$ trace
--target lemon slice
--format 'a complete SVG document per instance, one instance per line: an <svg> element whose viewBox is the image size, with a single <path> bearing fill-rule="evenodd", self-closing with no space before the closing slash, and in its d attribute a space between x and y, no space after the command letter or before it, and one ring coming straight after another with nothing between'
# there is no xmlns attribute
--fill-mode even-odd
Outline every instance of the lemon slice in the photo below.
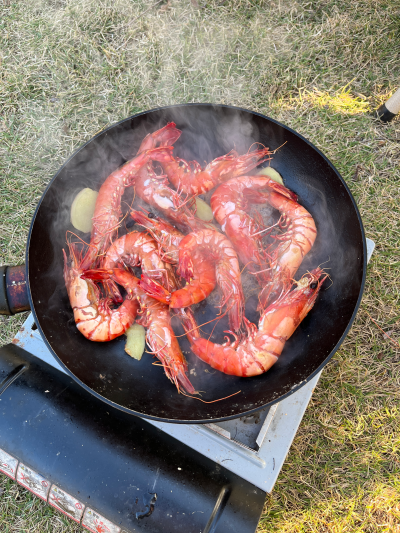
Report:
<svg viewBox="0 0 400 533"><path fill-rule="evenodd" d="M197 197L196 198L196 216L202 220L207 222L211 222L213 219L213 213L211 207L205 202L201 199Z"/></svg>
<svg viewBox="0 0 400 533"><path fill-rule="evenodd" d="M141 325L136 323L129 327L125 333L127 337L127 341L125 347L125 352L133 358L137 360L140 360L142 356L145 349L145 335L146 337L145 328Z"/></svg>
<svg viewBox="0 0 400 533"><path fill-rule="evenodd" d="M271 167L266 167L261 169L258 173L258 175L263 175L268 177L280 184L285 185L281 176L276 170Z"/></svg>
<svg viewBox="0 0 400 533"><path fill-rule="evenodd" d="M94 213L96 201L98 194L99 193L89 188L85 188L78 193L72 203L70 214L71 222L74 228L85 233L90 232L92 228L92 218Z"/></svg>

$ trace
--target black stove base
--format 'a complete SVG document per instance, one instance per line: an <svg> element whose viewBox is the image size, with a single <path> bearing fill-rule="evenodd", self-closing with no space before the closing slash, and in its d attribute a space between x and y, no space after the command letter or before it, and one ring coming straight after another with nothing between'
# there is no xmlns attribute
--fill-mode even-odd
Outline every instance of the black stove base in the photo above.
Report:
<svg viewBox="0 0 400 533"><path fill-rule="evenodd" d="M143 419L127 414L100 401L88 393L67 376L18 347L11 344L0 348L0 470L8 475L90 531L97 533L131 533L144 531L158 533L255 533L266 493L149 424Z"/></svg>

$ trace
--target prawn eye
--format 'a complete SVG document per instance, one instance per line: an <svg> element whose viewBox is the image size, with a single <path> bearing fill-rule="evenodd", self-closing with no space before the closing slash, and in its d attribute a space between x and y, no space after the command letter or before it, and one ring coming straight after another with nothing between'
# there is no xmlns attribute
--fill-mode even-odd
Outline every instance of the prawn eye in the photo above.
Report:
<svg viewBox="0 0 400 533"><path fill-rule="evenodd" d="M313 282L310 284L310 288L312 289L316 289L318 285L318 284L317 282Z"/></svg>
<svg viewBox="0 0 400 533"><path fill-rule="evenodd" d="M151 218L155 218L155 214L151 212L148 213L148 218L153 219Z"/></svg>

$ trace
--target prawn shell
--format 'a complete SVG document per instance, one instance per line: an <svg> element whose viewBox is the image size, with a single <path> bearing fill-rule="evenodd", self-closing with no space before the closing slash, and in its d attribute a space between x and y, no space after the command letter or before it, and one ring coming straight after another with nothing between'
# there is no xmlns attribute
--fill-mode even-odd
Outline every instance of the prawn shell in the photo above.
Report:
<svg viewBox="0 0 400 533"><path fill-rule="evenodd" d="M244 319L248 335L241 339L236 338L234 343L227 342L223 345L214 343L201 337L193 318L187 317L183 320L183 325L194 353L202 360L214 368L226 374L247 377L255 376L266 372L275 364L282 352L286 343L313 306L323 282L328 276L319 267L302 278L293 291L289 291L274 302L264 311L257 326ZM317 286L311 289L313 282Z"/></svg>

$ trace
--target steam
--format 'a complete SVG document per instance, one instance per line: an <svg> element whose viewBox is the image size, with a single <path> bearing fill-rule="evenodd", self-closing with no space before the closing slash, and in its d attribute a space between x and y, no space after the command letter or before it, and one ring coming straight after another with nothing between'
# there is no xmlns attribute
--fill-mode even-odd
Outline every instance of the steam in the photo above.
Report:
<svg viewBox="0 0 400 533"><path fill-rule="evenodd" d="M227 152L233 148L240 154L245 154L258 138L258 133L254 123L252 121L248 116L238 114L228 118L221 117L217 126L218 137L221 139L221 144Z"/></svg>
<svg viewBox="0 0 400 533"><path fill-rule="evenodd" d="M304 259L295 277L296 279L300 279L305 272L309 271L318 266L332 274L334 282L339 283L348 277L350 272L354 271L354 260L359 252L356 248L347 246L345 250L341 244L343 236L348 230L345 226L345 217L338 217L330 211L326 197L322 192L315 187L309 184L307 188L307 194L313 198L312 204L307 207L316 222L317 230L317 237L314 245ZM302 205L302 199L300 195L299 202Z"/></svg>
<svg viewBox="0 0 400 533"><path fill-rule="evenodd" d="M68 305L63 286L61 249L65 244L65 230L70 228L69 212L72 201L78 190L87 186L98 190L107 176L129 158L134 156L141 142L146 134L166 125L170 120L175 121L182 134L175 146L174 154L188 160L195 159L205 164L235 147L240 153L247 152L254 143L261 142L268 143L273 150L282 143L283 132L278 126L273 130L275 135L268 135L268 126L263 130L261 121L251 114L226 108L194 106L167 109L154 114L150 113L138 119L138 127L131 128L130 120L120 127L121 135L111 132L107 133L78 153L60 173L56 189L49 189L49 206L56 202L60 208L53 209L54 215L51 230L53 249L53 261L47 273L49 284L54 287L47 306L48 313L65 321L66 311L60 313L60 305L67 309ZM328 198L318 187L318 176L322 175L320 170L302 168L302 155L293 138L274 157L272 164L283 176L285 183L291 188L298 186L300 194L299 203L308 209L316 221L318 234L314 247L306 257L296 275L297 280L306 271L324 263L323 267L328 268L334 283L332 290L338 291L354 266L356 249L349 247L344 251L341 240L346 231L345 218L330 210ZM229 327L227 315L218 316L218 306L221 300L220 292L216 289L208 299L194 307L195 317L203 335L218 344L222 343ZM260 289L254 276L246 271L241 278L246 298L245 315L252 323L258 323L259 317L257 310ZM195 385L202 390L207 390L209 375L198 371ZM263 213L264 222L268 225L267 216L274 221L278 215L267 207ZM183 353L190 353L190 348L186 339L182 336L179 340ZM136 196L132 206L137 210L141 207L150 208ZM296 160L295 169L304 171L300 178L286 162ZM123 205L129 204L132 198L133 188L127 188L128 200L123 196ZM173 326L177 334L183 334L177 319L173 319ZM193 357L190 368L202 368L202 363ZM64 299L60 298L60 283L64 292ZM85 234L84 238L88 241L90 236Z"/></svg>

